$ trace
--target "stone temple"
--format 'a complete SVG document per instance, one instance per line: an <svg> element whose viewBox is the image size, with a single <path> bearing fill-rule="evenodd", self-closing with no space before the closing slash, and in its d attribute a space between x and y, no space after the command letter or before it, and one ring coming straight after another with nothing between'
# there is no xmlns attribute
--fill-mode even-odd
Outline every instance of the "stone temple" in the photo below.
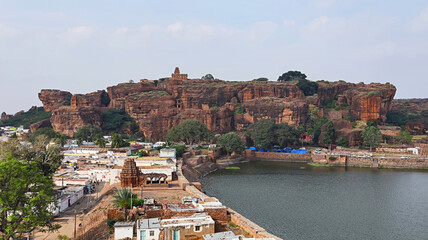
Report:
<svg viewBox="0 0 428 240"><path fill-rule="evenodd" d="M137 166L133 158L128 158L125 162L120 175L121 187L126 187L155 186L157 187L162 186L168 187L167 175L162 173L151 173L143 174Z"/></svg>

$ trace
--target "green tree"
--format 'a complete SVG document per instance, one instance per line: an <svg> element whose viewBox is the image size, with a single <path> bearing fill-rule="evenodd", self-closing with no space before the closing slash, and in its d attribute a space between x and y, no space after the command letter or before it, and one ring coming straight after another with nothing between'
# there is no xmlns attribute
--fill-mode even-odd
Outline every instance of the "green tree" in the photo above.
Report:
<svg viewBox="0 0 428 240"><path fill-rule="evenodd" d="M206 75L201 77L201 79L208 80L213 80L214 78L212 74L206 74Z"/></svg>
<svg viewBox="0 0 428 240"><path fill-rule="evenodd" d="M401 143L404 144L410 143L412 139L412 135L407 131L400 131L395 138Z"/></svg>
<svg viewBox="0 0 428 240"><path fill-rule="evenodd" d="M39 135L35 141L32 148L27 147L20 144L18 140L14 140L6 142L0 143L0 158L3 159L7 158L9 156L16 159L20 159L29 163L33 162L44 172L45 176L48 176L56 171L61 164L63 158L63 154L61 152L61 147L53 145L48 147L46 146L49 141L45 135Z"/></svg>
<svg viewBox="0 0 428 240"><path fill-rule="evenodd" d="M294 127L289 125L286 123L276 124L275 136L276 138L276 145L278 145L283 148L286 147L296 147L300 146L301 143L300 138L301 132Z"/></svg>
<svg viewBox="0 0 428 240"><path fill-rule="evenodd" d="M62 147L67 143L68 136L61 134L58 133L55 135L54 142Z"/></svg>
<svg viewBox="0 0 428 240"><path fill-rule="evenodd" d="M362 131L362 135L364 143L364 145L369 146L371 152L373 147L377 147L379 146L382 139L382 135L378 127L372 126L368 126Z"/></svg>
<svg viewBox="0 0 428 240"><path fill-rule="evenodd" d="M246 147L244 143L241 138L237 135L233 133L228 133L219 137L217 141L221 147L225 149L228 155L232 152L240 152L244 151Z"/></svg>
<svg viewBox="0 0 428 240"><path fill-rule="evenodd" d="M253 138L256 145L257 146L263 148L269 148L273 147L276 143L275 134L275 121L272 119L262 119L257 122L253 124L251 124L248 128L248 134Z"/></svg>
<svg viewBox="0 0 428 240"><path fill-rule="evenodd" d="M208 140L213 137L213 132L209 131L206 125L199 121L194 119L187 119L178 124L176 127L169 130L166 136L167 141L174 142L184 141L187 144L199 143L201 141Z"/></svg>
<svg viewBox="0 0 428 240"><path fill-rule="evenodd" d="M279 124L275 124L275 121L272 119L261 119L261 120L249 126L248 134L252 137L255 142L256 146L264 148L271 148L276 145L283 147L296 147L301 144L300 139L300 131L296 130L293 126L290 126L286 123Z"/></svg>
<svg viewBox="0 0 428 240"><path fill-rule="evenodd" d="M300 79L297 84L297 85L303 92L305 96L311 96L318 92L318 84L315 82L304 79Z"/></svg>
<svg viewBox="0 0 428 240"><path fill-rule="evenodd" d="M30 134L29 139L30 142L34 143L35 140L38 136L43 135L44 135L49 138L47 139L50 141L52 139L53 139L59 135L53 130L54 129L50 127L46 127L44 128L40 128L36 130L32 133Z"/></svg>
<svg viewBox="0 0 428 240"><path fill-rule="evenodd" d="M106 144L106 142L104 138L101 134L100 134L96 136L95 144L99 146L101 148L105 148Z"/></svg>
<svg viewBox="0 0 428 240"><path fill-rule="evenodd" d="M92 142L95 141L96 138L95 137L99 134L101 134L101 128L96 126L91 125L87 125L78 129L74 134L74 138L78 140L79 143L81 143L84 141L88 142Z"/></svg>
<svg viewBox="0 0 428 240"><path fill-rule="evenodd" d="M119 148L129 146L129 143L123 140L122 136L116 133L113 133L111 137L112 141L111 147L114 148Z"/></svg>
<svg viewBox="0 0 428 240"><path fill-rule="evenodd" d="M52 209L53 207L52 203L55 203L53 187L52 174L47 176L45 174L34 161L21 161L14 158L9 155L7 158L2 158L0 162L0 207L1 211L0 218L0 239L20 239L31 230L35 228L39 228L52 231L58 229L59 225L54 224L50 221L53 217Z"/></svg>
<svg viewBox="0 0 428 240"><path fill-rule="evenodd" d="M279 75L278 81L280 82L284 82L296 80L306 79L307 76L299 71L289 71L285 73L283 73L280 77Z"/></svg>
<svg viewBox="0 0 428 240"><path fill-rule="evenodd" d="M264 82L269 81L269 79L265 77L261 77L259 78L251 80L254 81L259 81Z"/></svg>
<svg viewBox="0 0 428 240"><path fill-rule="evenodd" d="M113 196L114 199L113 202L116 206L125 208L124 209L125 219L126 222L127 213L127 209L131 207L131 198L132 196L131 189L126 187L124 188L118 188L117 190Z"/></svg>
<svg viewBox="0 0 428 240"><path fill-rule="evenodd" d="M176 150L176 156L177 158L181 158L183 154L184 154L187 149L186 145L175 145L171 146L171 148L175 148Z"/></svg>
<svg viewBox="0 0 428 240"><path fill-rule="evenodd" d="M327 145L334 144L336 139L336 135L333 123L330 121L325 125L324 129L323 144Z"/></svg>

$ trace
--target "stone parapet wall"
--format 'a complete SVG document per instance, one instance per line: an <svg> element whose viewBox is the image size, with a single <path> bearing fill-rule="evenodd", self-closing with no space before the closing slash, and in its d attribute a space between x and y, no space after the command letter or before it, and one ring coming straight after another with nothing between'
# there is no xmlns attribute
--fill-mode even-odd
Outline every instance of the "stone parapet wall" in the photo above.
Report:
<svg viewBox="0 0 428 240"><path fill-rule="evenodd" d="M252 235L253 237L258 238L267 238L282 239L278 237L269 233L263 228L246 218L237 212L229 208L228 210L230 214L231 220L234 223L238 225L244 230Z"/></svg>
<svg viewBox="0 0 428 240"><path fill-rule="evenodd" d="M393 168L428 168L428 158L412 157L408 159L406 158L378 158L378 162L380 167Z"/></svg>
<svg viewBox="0 0 428 240"><path fill-rule="evenodd" d="M247 150L243 153L245 158L255 161L259 160L260 161L274 161L295 162L309 162L311 159L311 155L309 154L286 153L272 152L258 152L250 150Z"/></svg>
<svg viewBox="0 0 428 240"><path fill-rule="evenodd" d="M373 162L373 159L371 158L364 158L352 157L348 157L347 160L347 165L350 166L372 166Z"/></svg>

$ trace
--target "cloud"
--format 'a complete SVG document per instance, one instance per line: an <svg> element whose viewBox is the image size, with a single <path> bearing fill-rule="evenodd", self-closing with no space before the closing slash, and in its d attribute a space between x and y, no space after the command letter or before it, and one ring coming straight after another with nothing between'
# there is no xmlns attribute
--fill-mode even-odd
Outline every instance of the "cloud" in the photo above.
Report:
<svg viewBox="0 0 428 240"><path fill-rule="evenodd" d="M422 11L419 15L412 20L410 24L410 28L413 32L417 32L417 33L421 32L425 32L428 31L428 6L426 9Z"/></svg>
<svg viewBox="0 0 428 240"><path fill-rule="evenodd" d="M61 34L60 33L60 38L65 40L69 42L71 42L88 39L92 36L93 32L93 31L92 27L88 26L79 26L77 27L69 28L65 33Z"/></svg>
<svg viewBox="0 0 428 240"><path fill-rule="evenodd" d="M214 26L206 25L196 25L190 24L186 25L181 22L177 22L169 25L166 28L166 32L177 38L187 40L193 41L197 41L209 38L215 36L217 30Z"/></svg>
<svg viewBox="0 0 428 240"><path fill-rule="evenodd" d="M286 29L287 28L295 27L296 25L295 21L293 20L285 20L283 21L283 25Z"/></svg>
<svg viewBox="0 0 428 240"><path fill-rule="evenodd" d="M6 25L2 24L0 24L0 37L10 37L15 35L19 32L17 30Z"/></svg>
<svg viewBox="0 0 428 240"><path fill-rule="evenodd" d="M302 37L309 40L320 39L353 43L357 41L370 41L379 38L383 38L386 34L396 30L396 26L398 22L398 18L390 17L385 17L369 14L358 14L360 15L351 16L347 18L340 17L332 18L325 16L317 17L300 28L300 33Z"/></svg>
<svg viewBox="0 0 428 240"><path fill-rule="evenodd" d="M251 28L250 33L250 39L253 41L263 41L267 39L274 34L277 28L277 24L269 21L264 21L266 22L258 22L254 24Z"/></svg>

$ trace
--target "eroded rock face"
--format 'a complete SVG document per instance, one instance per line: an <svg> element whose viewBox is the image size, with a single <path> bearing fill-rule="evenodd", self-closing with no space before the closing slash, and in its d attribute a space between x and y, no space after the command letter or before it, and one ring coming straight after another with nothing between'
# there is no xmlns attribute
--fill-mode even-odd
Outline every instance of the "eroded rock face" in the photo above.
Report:
<svg viewBox="0 0 428 240"><path fill-rule="evenodd" d="M70 105L72 94L69 92L57 90L43 89L39 94L39 98L43 105L45 111L52 111L52 110L61 106L65 106Z"/></svg>
<svg viewBox="0 0 428 240"><path fill-rule="evenodd" d="M52 126L55 131L68 136L73 136L74 132L81 127L87 125L101 126L102 122L102 114L100 108L90 107L78 107L64 106L53 110L51 119L50 119Z"/></svg>
<svg viewBox="0 0 428 240"><path fill-rule="evenodd" d="M106 107L110 104L110 99L107 93L103 90L99 90L99 91L87 94L76 94L71 97L71 101L70 105L76 107Z"/></svg>
<svg viewBox="0 0 428 240"><path fill-rule="evenodd" d="M50 119L47 119L40 121L36 123L31 124L30 127L30 131L33 132L38 129L41 128L51 127L51 124Z"/></svg>
<svg viewBox="0 0 428 240"><path fill-rule="evenodd" d="M53 110L51 121L55 130L71 136L75 130L82 126L89 124L100 126L102 122L102 113L105 107L124 110L137 122L141 131L147 137L153 140L159 140L164 138L168 130L186 119L196 119L204 123L213 132L226 132L234 130L244 130L251 124L265 118L273 118L278 123L286 123L296 126L303 125L307 122L308 110L308 104L314 104L322 109L324 103L333 100L337 100L336 105L341 107L340 112L331 118L339 120L350 114L356 118L365 120L376 119L384 121L387 112L391 107L391 101L395 94L395 87L389 84L357 84L340 82L332 83L319 83L319 89L318 94L312 97L305 97L302 91L292 82L285 83L252 81L243 82L230 82L218 80L189 79L185 77L174 77L160 81L142 80L136 83L123 83L107 88L107 92L99 91L88 94L71 96L68 92L62 92L58 90L42 90L40 97L47 111ZM70 107L66 106L66 99L70 99Z"/></svg>

